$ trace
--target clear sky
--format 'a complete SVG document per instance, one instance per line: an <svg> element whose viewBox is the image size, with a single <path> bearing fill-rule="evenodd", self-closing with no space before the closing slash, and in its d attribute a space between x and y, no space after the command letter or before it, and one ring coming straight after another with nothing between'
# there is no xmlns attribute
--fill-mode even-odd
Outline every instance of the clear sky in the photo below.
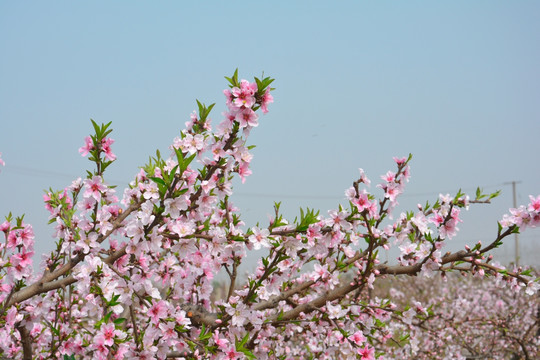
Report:
<svg viewBox="0 0 540 360"><path fill-rule="evenodd" d="M393 166L392 157L413 154L411 182L400 201L403 211L436 198L440 191L454 193L460 188L472 192L478 185L489 191L504 190L492 205L475 206L466 214L459 238L452 240L454 250L477 240L488 241L496 232L496 222L512 204L512 188L504 182L520 181L517 187L518 203L527 203L529 194L540 195L539 139L540 135L540 2L536 1L226 1L183 2L103 1L80 2L68 1L0 1L0 152L7 165L0 170L0 215L26 213L26 219L36 227L36 252L52 249L52 228L46 226L47 215L41 199L44 188L62 189L92 164L77 152L91 130L90 117L99 122L113 122L114 151L119 156L106 179L123 187L158 148L165 152L196 106L195 99L217 104L212 117L217 124L224 106L225 75L230 76L236 67L245 79L264 74L275 78L275 100L250 139L257 146L252 164L253 174L244 185L237 184L234 200L248 225L265 224L275 201L282 201L285 212L294 218L300 206L316 207L324 213L344 202L344 191L358 175L358 167L364 168L374 183ZM540 231L525 232L520 238L523 261L540 263ZM499 254L505 262L513 257L513 240Z"/></svg>

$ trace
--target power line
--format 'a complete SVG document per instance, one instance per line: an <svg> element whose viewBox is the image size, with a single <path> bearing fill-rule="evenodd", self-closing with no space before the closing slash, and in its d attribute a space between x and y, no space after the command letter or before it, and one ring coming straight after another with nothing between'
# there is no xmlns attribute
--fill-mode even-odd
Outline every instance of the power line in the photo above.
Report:
<svg viewBox="0 0 540 360"><path fill-rule="evenodd" d="M68 179L73 180L79 177L83 177L84 176L79 176L62 172L53 171L35 168L9 165L6 169L6 174L8 174L12 169L14 173L25 176L34 176L32 177L44 176L60 178L64 178ZM128 184L128 181L122 181L115 179L108 179L109 183L122 184Z"/></svg>
<svg viewBox="0 0 540 360"><path fill-rule="evenodd" d="M341 200L345 198L345 196L318 195L300 194L285 194L269 193L247 192L235 192L234 195L244 197L258 197L271 198L312 199L322 199ZM398 197L414 197L427 196L438 195L442 193L448 193L457 192L457 190L466 191L476 191L477 187L472 187L468 188L454 189L450 191L439 191L416 193L404 193ZM504 185L504 183L494 184L495 185L482 186L479 188L483 189L492 188Z"/></svg>
<svg viewBox="0 0 540 360"><path fill-rule="evenodd" d="M343 200L346 196L324 195L296 194L284 194L252 192L235 192L234 195L241 197L279 198L298 199ZM9 165L9 167L5 170L15 170L12 172L27 176L43 176L67 178L72 180L78 177L72 174L35 168ZM415 193L405 193L399 196L404 198L413 197L430 196L437 195L441 193L452 193L460 189L453 188L452 190ZM479 187L482 189L487 189L510 184L508 181L503 183L493 184ZM129 181L123 181L116 179L108 179L110 183L123 184L128 184ZM476 191L477 187L468 187L466 188L461 188L460 191Z"/></svg>

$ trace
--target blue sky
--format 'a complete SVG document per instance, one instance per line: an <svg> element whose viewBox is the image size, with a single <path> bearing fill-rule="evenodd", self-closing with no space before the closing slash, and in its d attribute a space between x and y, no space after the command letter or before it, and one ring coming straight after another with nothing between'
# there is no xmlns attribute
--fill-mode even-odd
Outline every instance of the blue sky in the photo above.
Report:
<svg viewBox="0 0 540 360"><path fill-rule="evenodd" d="M117 161L110 169L108 181L124 186L157 148L164 152L196 106L195 99L217 104L212 117L217 124L225 104L221 90L227 85L223 77L238 68L242 78L264 75L275 77L275 102L250 139L257 146L252 164L253 176L243 185L237 184L235 201L248 224L265 223L275 201L282 201L285 212L294 218L300 206L316 207L323 213L343 202L343 192L356 178L360 166L374 182L393 166L392 157L413 154L411 182L400 202L402 211L436 198L439 192L473 191L479 185L487 191L504 190L494 204L473 207L465 216L458 239L452 240L454 249L479 240L488 241L496 233L496 222L512 204L511 186L503 183L518 180L518 203L527 203L529 194L540 195L540 171L538 149L540 130L540 3L535 1L369 2L360 1L232 2L136 2L0 1L0 151L7 165L0 172L0 214L23 214L35 226L37 253L52 248L51 228L46 226L47 218L41 199L44 188L62 189L92 164L77 153L91 127L89 119L113 123ZM525 232L521 238L523 262L531 262L539 249L540 231ZM499 254L507 260L513 256L512 240Z"/></svg>

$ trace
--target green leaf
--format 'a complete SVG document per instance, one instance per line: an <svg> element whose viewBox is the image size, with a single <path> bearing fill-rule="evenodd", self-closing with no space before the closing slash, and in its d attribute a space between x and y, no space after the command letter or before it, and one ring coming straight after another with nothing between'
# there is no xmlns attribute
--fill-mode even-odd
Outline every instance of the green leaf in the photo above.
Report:
<svg viewBox="0 0 540 360"><path fill-rule="evenodd" d="M181 169L183 165L184 161L184 157L183 153L180 149L174 148L177 158L178 164L180 168Z"/></svg>
<svg viewBox="0 0 540 360"><path fill-rule="evenodd" d="M230 79L229 77L225 77L229 82L232 88L233 87L238 87L238 68L237 68L234 73L232 77Z"/></svg>
<svg viewBox="0 0 540 360"><path fill-rule="evenodd" d="M237 339L236 341L236 347L245 345L249 338L250 333L246 333L246 334L239 343Z"/></svg>
<svg viewBox="0 0 540 360"><path fill-rule="evenodd" d="M529 276L533 276L531 274L532 269L528 269L526 270L522 272L521 271L521 275Z"/></svg>
<svg viewBox="0 0 540 360"><path fill-rule="evenodd" d="M113 312L111 311L109 312L105 315L104 319L103 319L106 324L109 320Z"/></svg>
<svg viewBox="0 0 540 360"><path fill-rule="evenodd" d="M120 324L127 320L126 318L118 318L114 320L113 319L113 323L118 325L119 324Z"/></svg>
<svg viewBox="0 0 540 360"><path fill-rule="evenodd" d="M92 119L90 119L93 126L95 132L98 138L100 137L101 130L100 129L100 128L96 122ZM95 146L95 143L94 144Z"/></svg>
<svg viewBox="0 0 540 360"><path fill-rule="evenodd" d="M111 299L107 304L107 305L113 307L111 306L115 306L121 303L118 300L120 296L121 295L113 295Z"/></svg>
<svg viewBox="0 0 540 360"><path fill-rule="evenodd" d="M57 336L60 336L60 334L59 330L55 328L55 327L51 325L50 327L52 332Z"/></svg>
<svg viewBox="0 0 540 360"><path fill-rule="evenodd" d="M454 199L454 203L456 203L459 201L457 200L464 196L464 193L460 190L462 189L459 189Z"/></svg>
<svg viewBox="0 0 540 360"><path fill-rule="evenodd" d="M194 154L190 156L186 159L184 159L182 164L180 166L181 173L182 173L188 168L189 164L193 161L197 154L195 152Z"/></svg>
<svg viewBox="0 0 540 360"><path fill-rule="evenodd" d="M310 227L308 226L315 223L319 221L318 220L317 217L319 213L318 211L315 213L314 209L311 209L307 208L305 213L301 207L300 209L300 223L297 225L296 230L301 232L305 231Z"/></svg>
<svg viewBox="0 0 540 360"><path fill-rule="evenodd" d="M277 320L278 321L279 321L283 318L284 314L284 311L282 310L281 309L278 315Z"/></svg>
<svg viewBox="0 0 540 360"><path fill-rule="evenodd" d="M211 336L212 338L212 334L211 332L207 332L207 330L204 324L203 323L199 337L199 340L202 341L209 339Z"/></svg>
<svg viewBox="0 0 540 360"><path fill-rule="evenodd" d="M489 195L489 198L490 200L494 198L499 196L501 192L501 190L497 190L497 191Z"/></svg>
<svg viewBox="0 0 540 360"><path fill-rule="evenodd" d="M148 177L149 179L153 181L159 185L167 186L167 185L163 179L156 177Z"/></svg>
<svg viewBox="0 0 540 360"><path fill-rule="evenodd" d="M250 360L252 359L256 359L256 358L253 353L249 350L244 348L238 350L240 351L246 355Z"/></svg>

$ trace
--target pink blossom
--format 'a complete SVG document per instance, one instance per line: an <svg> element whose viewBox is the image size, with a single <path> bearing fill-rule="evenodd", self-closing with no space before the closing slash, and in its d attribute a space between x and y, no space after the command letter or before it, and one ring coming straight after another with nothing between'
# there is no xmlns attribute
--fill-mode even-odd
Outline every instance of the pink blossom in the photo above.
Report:
<svg viewBox="0 0 540 360"><path fill-rule="evenodd" d="M421 234L425 234L429 232L428 223L427 219L423 213L424 212L419 212L411 219L411 223L412 223L417 227Z"/></svg>
<svg viewBox="0 0 540 360"><path fill-rule="evenodd" d="M177 310L175 317L175 322L179 325L189 328L191 324L191 320L186 316L186 312L183 310Z"/></svg>
<svg viewBox="0 0 540 360"><path fill-rule="evenodd" d="M268 113L268 104L273 103L274 101L273 97L270 92L270 87L268 87L265 91L265 92L262 98L261 105L261 109L263 113Z"/></svg>
<svg viewBox="0 0 540 360"><path fill-rule="evenodd" d="M103 324L97 334L97 336L98 336L102 335L104 339L103 340L103 344L107 346L112 346L114 343L115 334L116 330L114 324Z"/></svg>
<svg viewBox="0 0 540 360"><path fill-rule="evenodd" d="M8 275L12 277L16 280L21 280L28 277L32 274L32 269L31 265L23 265L20 263L17 264L12 266L8 268Z"/></svg>
<svg viewBox="0 0 540 360"><path fill-rule="evenodd" d="M103 334L98 334L93 338L93 342L92 346L94 347L97 352L95 355L95 358L100 360L104 360L106 359L109 352L109 349L108 349L106 344L107 340Z"/></svg>
<svg viewBox="0 0 540 360"><path fill-rule="evenodd" d="M238 107L251 108L255 104L255 100L254 95L257 88L256 83L250 83L246 80L241 80L240 87L241 88L233 87L231 92L234 98L233 102L234 106Z"/></svg>
<svg viewBox="0 0 540 360"><path fill-rule="evenodd" d="M155 325L159 324L159 320L165 318L167 314L167 305L165 301L161 300L160 300L156 302L148 309L148 314L152 321Z"/></svg>
<svg viewBox="0 0 540 360"><path fill-rule="evenodd" d="M422 266L422 270L421 271L422 275L423 275L429 278L433 277L435 275L435 271L439 269L440 268L440 264L432 259L428 259Z"/></svg>
<svg viewBox="0 0 540 360"><path fill-rule="evenodd" d="M401 251L403 255L408 255L415 252L417 249L417 245L409 241L407 241L407 242L399 246L399 248Z"/></svg>
<svg viewBox="0 0 540 360"><path fill-rule="evenodd" d="M246 108L239 111L236 115L235 120L239 122L241 128L247 127L248 126L257 127L258 125L258 115L250 108Z"/></svg>
<svg viewBox="0 0 540 360"><path fill-rule="evenodd" d="M190 221L186 221L182 219L179 219L173 223L170 229L181 237L184 237L193 234L195 231L194 224Z"/></svg>
<svg viewBox="0 0 540 360"><path fill-rule="evenodd" d="M97 201L101 201L102 193L106 190L106 186L103 183L102 178L99 176L93 176L92 179L85 179L84 181L85 191L82 195L86 198L92 197L93 198Z"/></svg>
<svg viewBox="0 0 540 360"><path fill-rule="evenodd" d="M28 251L27 253L26 249L21 249L23 250L19 253L14 254L11 258L11 261L14 266L19 265L23 267L25 267L32 264L32 257L35 253L32 251Z"/></svg>
<svg viewBox="0 0 540 360"><path fill-rule="evenodd" d="M126 358L126 356L129 352L129 346L125 343L121 343L123 344L119 344L116 352L114 355L114 359L117 360L122 360Z"/></svg>
<svg viewBox="0 0 540 360"><path fill-rule="evenodd" d="M200 151L204 148L205 143L204 142L204 136L200 134L193 135L188 133L188 135L187 133L183 139L182 139L180 147L181 147L182 151L187 152L190 154L192 154L196 153Z"/></svg>
<svg viewBox="0 0 540 360"><path fill-rule="evenodd" d="M388 183L394 182L396 179L396 174L394 172L390 171L389 170L386 174L381 176L381 179Z"/></svg>
<svg viewBox="0 0 540 360"><path fill-rule="evenodd" d="M175 323L169 322L166 323L161 323L159 324L159 328L161 332L163 335L163 339L167 340L170 339L176 339Z"/></svg>
<svg viewBox="0 0 540 360"><path fill-rule="evenodd" d="M361 331L356 331L355 333L349 336L349 339L355 343L355 344L360 345L364 343L367 340Z"/></svg>
<svg viewBox="0 0 540 360"><path fill-rule="evenodd" d="M191 130L193 129L193 125L198 121L198 117L196 111L193 111L190 115L190 120L185 123L186 129L187 130Z"/></svg>
<svg viewBox="0 0 540 360"><path fill-rule="evenodd" d="M367 193L363 192L361 192L358 196L358 197L353 199L352 202L357 208L359 212L363 212L364 210L369 208L371 205Z"/></svg>
<svg viewBox="0 0 540 360"><path fill-rule="evenodd" d="M322 266L319 264L315 264L314 267L313 275L311 277L312 280L316 280L319 279L324 280L328 278L329 277L328 264L326 264Z"/></svg>
<svg viewBox="0 0 540 360"><path fill-rule="evenodd" d="M89 152L94 149L94 146L92 138L90 136L86 136L84 140L85 140L85 145L78 149L81 154L81 156L85 156L88 155Z"/></svg>
<svg viewBox="0 0 540 360"><path fill-rule="evenodd" d="M216 161L226 156L226 152L223 149L223 144L221 143L217 143L213 145L211 149L213 156L214 160L216 160Z"/></svg>
<svg viewBox="0 0 540 360"><path fill-rule="evenodd" d="M219 336L219 331L217 330L215 330L213 337L214 343L220 348L224 349L229 343L230 342L226 339Z"/></svg>
<svg viewBox="0 0 540 360"><path fill-rule="evenodd" d="M235 307L229 306L226 310L228 314L232 316L231 320L231 324L234 326L243 326L246 321L248 316L249 316L249 311L246 306L245 304L241 303L235 305Z"/></svg>
<svg viewBox="0 0 540 360"><path fill-rule="evenodd" d="M400 166L402 165L406 162L407 158L405 157L397 158L399 157L393 157L393 159L399 167Z"/></svg>
<svg viewBox="0 0 540 360"><path fill-rule="evenodd" d="M39 334L42 330L43 329L43 325L39 323L34 323L30 332L30 336L35 336Z"/></svg>
<svg viewBox="0 0 540 360"><path fill-rule="evenodd" d="M342 317L347 313L347 309L342 309L340 305L339 304L333 305L331 303L327 302L326 307L326 311L330 319L337 319Z"/></svg>
<svg viewBox="0 0 540 360"><path fill-rule="evenodd" d="M10 224L7 220L5 221L4 222L0 224L0 231L4 232L5 233L9 231L11 225Z"/></svg>
<svg viewBox="0 0 540 360"><path fill-rule="evenodd" d="M529 211L540 212L540 195L535 198L533 196L529 195L530 203L527 208L528 210Z"/></svg>
<svg viewBox="0 0 540 360"><path fill-rule="evenodd" d="M270 245L268 238L270 234L269 230L267 229L262 229L262 230L257 227L253 227L255 228L252 228L253 234L249 236L249 240L253 245L254 250L258 250L262 247L268 248Z"/></svg>
<svg viewBox="0 0 540 360"><path fill-rule="evenodd" d="M92 196L88 197L83 197L82 201L78 202L78 207L81 211L83 215L84 215L93 209L94 209L96 203L96 199Z"/></svg>
<svg viewBox="0 0 540 360"><path fill-rule="evenodd" d="M433 215L429 218L429 221L435 224L436 226L440 226L444 221L444 217L437 211L433 211Z"/></svg>
<svg viewBox="0 0 540 360"><path fill-rule="evenodd" d="M527 284L525 292L529 295L531 296L537 293L540 289L540 283L535 281L529 281Z"/></svg>
<svg viewBox="0 0 540 360"><path fill-rule="evenodd" d="M67 190L72 191L79 191L82 186L82 178L80 177L76 178L78 179L73 180L71 184L67 189Z"/></svg>
<svg viewBox="0 0 540 360"><path fill-rule="evenodd" d="M139 187L143 194L144 199L149 200L155 200L159 199L159 189L156 183L155 182L151 182L147 184L139 184ZM145 209L148 214L152 214L151 213L152 210L148 209ZM145 206L150 206L153 210L153 204L149 204Z"/></svg>
<svg viewBox="0 0 540 360"><path fill-rule="evenodd" d="M512 216L512 222L516 225L523 229L526 225L527 226L530 220L530 215L525 207L526 206L521 206L517 208L513 208L509 209L510 212Z"/></svg>
<svg viewBox="0 0 540 360"><path fill-rule="evenodd" d="M349 187L349 188L345 190L345 195L346 197L350 202L351 200L352 202L356 195L356 191L354 187Z"/></svg>
<svg viewBox="0 0 540 360"><path fill-rule="evenodd" d="M233 98L232 93L230 89L224 89L223 92L226 98L226 104L228 107L232 106L232 102Z"/></svg>
<svg viewBox="0 0 540 360"><path fill-rule="evenodd" d="M360 178L359 177L360 182L364 183L366 186L370 186L371 182L367 177L365 174L364 170L361 168L359 168Z"/></svg>
<svg viewBox="0 0 540 360"><path fill-rule="evenodd" d="M249 168L249 163L245 162L239 166L238 173L241 179L242 183L245 183L246 177L247 177L252 174L252 172Z"/></svg>
<svg viewBox="0 0 540 360"><path fill-rule="evenodd" d="M346 220L349 214L347 212L343 211L330 210L328 213L329 213L330 219L327 220L327 224L328 226L332 226L333 229L337 231L341 228L347 230L351 228L351 224Z"/></svg>
<svg viewBox="0 0 540 360"><path fill-rule="evenodd" d="M392 183L390 183L382 188L385 190L385 197L387 198L392 202L396 202L397 196L401 195L401 188L398 184Z"/></svg>
<svg viewBox="0 0 540 360"><path fill-rule="evenodd" d="M23 246L29 249L32 249L34 244L33 240L34 238L34 233L32 227L29 225L24 225L24 228L20 229L16 229L9 232L6 247L9 248L13 248L17 246Z"/></svg>
<svg viewBox="0 0 540 360"><path fill-rule="evenodd" d="M172 217L171 218L175 219L179 217L181 211L187 210L189 203L189 201L187 197L183 196L180 196L173 199L169 198L164 201L165 209L164 215L168 214Z"/></svg>
<svg viewBox="0 0 540 360"><path fill-rule="evenodd" d="M114 140L110 138L104 138L101 143L101 149L105 154L106 159L110 161L114 161L116 159L116 155L112 152L111 147L111 146L114 142Z"/></svg>
<svg viewBox="0 0 540 360"><path fill-rule="evenodd" d="M92 249L98 249L99 247L99 243L97 242L98 236L97 232L92 232L88 234L85 234L84 232L80 234L80 239L76 242L75 246L77 250L81 250L84 254L90 253Z"/></svg>
<svg viewBox="0 0 540 360"><path fill-rule="evenodd" d="M374 348L369 346L370 345L366 345L362 348L358 348L357 353L362 357L359 359L364 360L375 360L375 350Z"/></svg>
<svg viewBox="0 0 540 360"><path fill-rule="evenodd" d="M18 313L17 309L14 307L10 307L6 314L5 320L6 322L5 324L10 327L14 327L16 322L21 321L23 318L23 314Z"/></svg>
<svg viewBox="0 0 540 360"><path fill-rule="evenodd" d="M372 200L369 204L368 211L369 216L372 218L377 220L379 217L378 211L378 207L377 202L373 201Z"/></svg>
<svg viewBox="0 0 540 360"><path fill-rule="evenodd" d="M226 352L226 357L223 359L230 360L237 360L243 358L243 354L238 352L237 352L235 348L231 346Z"/></svg>

